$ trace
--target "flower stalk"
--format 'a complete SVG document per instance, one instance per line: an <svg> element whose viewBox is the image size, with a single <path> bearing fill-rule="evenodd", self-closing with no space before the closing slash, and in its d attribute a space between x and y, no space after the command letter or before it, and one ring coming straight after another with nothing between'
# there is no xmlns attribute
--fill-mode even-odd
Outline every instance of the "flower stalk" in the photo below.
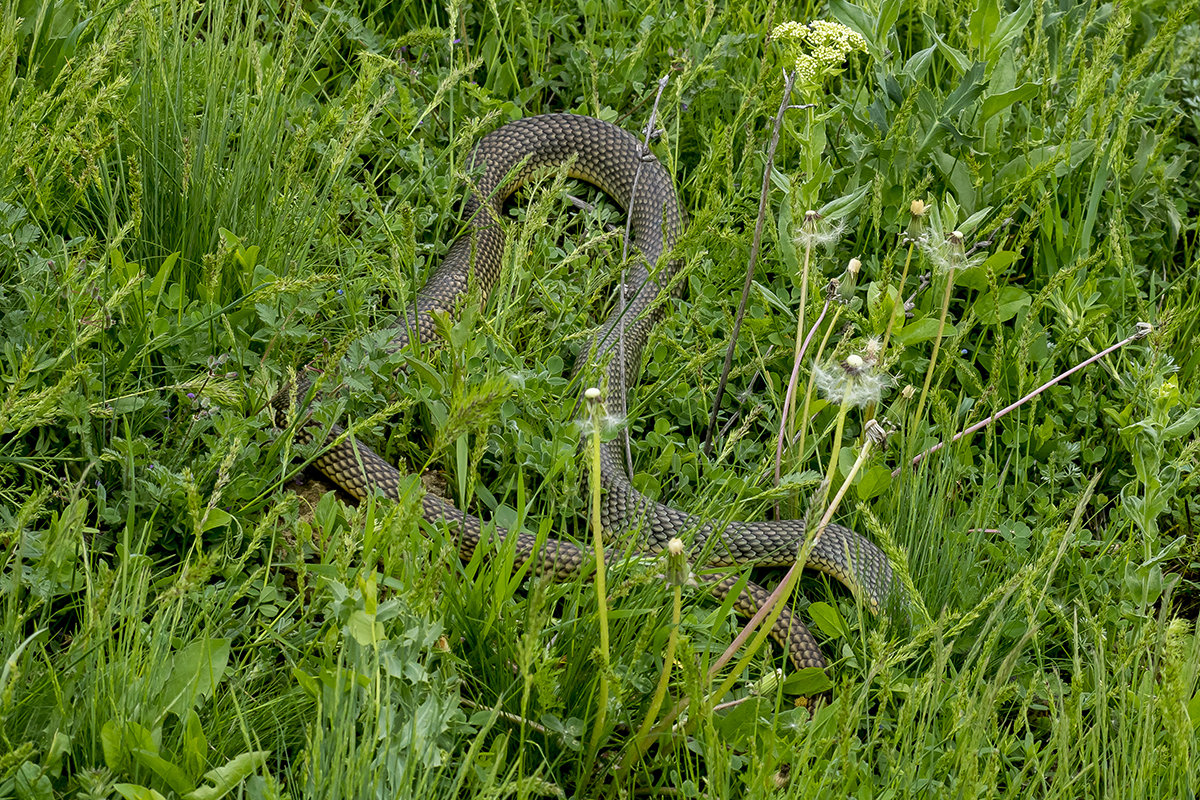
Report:
<svg viewBox="0 0 1200 800"><path fill-rule="evenodd" d="M594 582L596 589L600 627L600 664L598 706L588 749L589 761L596 756L605 725L609 700L609 689L608 676L611 662L610 657L606 586L606 576L600 502L601 498L600 476L601 472L601 424L602 420L601 391L595 387L589 387L585 393L591 423L590 464L589 472L591 524L596 570Z"/></svg>

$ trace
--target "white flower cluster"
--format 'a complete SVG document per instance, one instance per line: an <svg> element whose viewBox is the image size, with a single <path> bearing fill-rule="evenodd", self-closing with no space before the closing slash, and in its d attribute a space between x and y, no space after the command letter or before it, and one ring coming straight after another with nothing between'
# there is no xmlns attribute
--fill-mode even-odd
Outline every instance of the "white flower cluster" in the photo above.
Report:
<svg viewBox="0 0 1200 800"><path fill-rule="evenodd" d="M860 34L839 23L818 19L806 25L793 21L780 24L770 33L773 40L787 43L790 53L794 53L797 82L803 85L814 85L823 73L842 64L850 52L866 52L866 41Z"/></svg>

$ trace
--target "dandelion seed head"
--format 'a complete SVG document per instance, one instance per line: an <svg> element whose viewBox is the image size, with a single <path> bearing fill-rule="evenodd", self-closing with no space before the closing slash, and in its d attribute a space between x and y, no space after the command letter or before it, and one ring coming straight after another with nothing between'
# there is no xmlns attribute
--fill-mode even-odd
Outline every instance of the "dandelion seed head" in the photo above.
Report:
<svg viewBox="0 0 1200 800"><path fill-rule="evenodd" d="M599 417L599 433L604 434L619 430L624 427L626 423L626 419L620 415L612 414L604 414ZM582 437L590 436L597 432L590 417L585 415L579 418L576 423Z"/></svg>
<svg viewBox="0 0 1200 800"><path fill-rule="evenodd" d="M814 367L814 383L828 402L834 405L846 404L852 407L862 407L879 401L884 387L888 382L887 376L874 369L859 355L853 354L840 362L832 362Z"/></svg>
<svg viewBox="0 0 1200 800"><path fill-rule="evenodd" d="M981 252L969 258L965 254L963 234L959 231L954 231L945 238L927 233L918 238L917 245L923 251L936 272L943 273L952 270L960 270L980 264L986 258L986 253Z"/></svg>
<svg viewBox="0 0 1200 800"><path fill-rule="evenodd" d="M847 265L847 273L851 275L857 275L861 268L862 262L857 258L851 258Z"/></svg>
<svg viewBox="0 0 1200 800"><path fill-rule="evenodd" d="M841 220L831 223L823 220L817 212L811 211L806 213L805 218L794 237L797 246L810 249L820 246L830 248L839 240L845 229L845 222Z"/></svg>

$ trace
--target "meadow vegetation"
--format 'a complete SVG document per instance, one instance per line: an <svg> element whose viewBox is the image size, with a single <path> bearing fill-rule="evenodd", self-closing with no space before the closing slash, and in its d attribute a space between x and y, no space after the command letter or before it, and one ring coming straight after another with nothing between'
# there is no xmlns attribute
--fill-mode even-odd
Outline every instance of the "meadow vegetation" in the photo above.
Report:
<svg viewBox="0 0 1200 800"><path fill-rule="evenodd" d="M611 797L1185 797L1200 789L1200 644L1193 626L1200 604L1200 249L1200 4L1195 0L960 0L701 3L514 2L16 0L0 25L0 798ZM388 355L380 332L413 295L461 228L458 212L472 143L505 121L556 110L594 115L640 134L655 108L660 132L651 147L673 176L692 223L678 249L681 295L654 334L626 413L637 487L662 501L714 519L820 514L844 485L834 518L881 544L897 570L897 600L879 616L828 578L805 574L791 599L832 662L827 674L792 673L772 646L708 674L743 622L703 590L664 581L660 558L610 562L603 600L592 581L532 581L502 543L461 562L451 533L419 519L421 493L436 490L489 521L587 544L590 534L574 360L609 311L622 264L623 214L588 187L548 174L511 206L505 275L487 305L446 323L444 344ZM303 467L316 451L280 435L265 401L306 364L320 369L315 418L344 425L408 473L399 501L349 502ZM1125 339L1121 347L912 467L912 459ZM734 321L757 229L756 265L743 319ZM788 400L797 343L819 318ZM852 386L840 371L858 357L872 373ZM864 454L869 419L890 433ZM737 327L732 371L721 389L722 360ZM786 79L796 84L771 147ZM788 445L775 457L785 407ZM771 586L783 572L755 570Z"/></svg>

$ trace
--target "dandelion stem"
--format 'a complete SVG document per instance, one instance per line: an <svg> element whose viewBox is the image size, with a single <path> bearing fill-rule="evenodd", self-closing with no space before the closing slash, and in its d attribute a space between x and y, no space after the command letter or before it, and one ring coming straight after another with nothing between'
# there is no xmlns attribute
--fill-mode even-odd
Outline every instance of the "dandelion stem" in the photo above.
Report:
<svg viewBox="0 0 1200 800"><path fill-rule="evenodd" d="M826 474L821 486L821 498L817 505L818 509L823 509L835 476L839 460L840 448L843 436L845 420L850 407L849 396L853 385L852 381L847 380L843 392L842 400L839 406L835 429L834 438L831 446ZM813 538L819 537L820 531Z"/></svg>
<svg viewBox="0 0 1200 800"><path fill-rule="evenodd" d="M606 591L606 577L600 504L601 442L600 436L602 411L600 401L600 391L592 386L585 394L590 407L591 427L591 464L589 468L591 524L596 565L595 582L600 628L600 666L598 706L588 750L588 762L595 758L606 721L609 694L608 677L610 662Z"/></svg>
<svg viewBox="0 0 1200 800"><path fill-rule="evenodd" d="M652 726L666 696L678 641L678 633L681 622L682 594L681 584L673 585L672 600L672 620L665 651L663 667L651 704L631 746L623 758L618 768L618 775L622 775L629 767L634 759L646 751L653 739Z"/></svg>
<svg viewBox="0 0 1200 800"><path fill-rule="evenodd" d="M830 304L830 300L828 296L820 313L796 353L786 393L777 441L774 469L774 485L778 486L781 480L781 465L785 439L785 429L787 427L786 440L790 441L793 437L794 426L788 429L789 411L793 406L800 368L804 356L816 331L820 328ZM779 511L778 504L776 504L776 513L778 518ZM807 395L805 407L807 409Z"/></svg>
<svg viewBox="0 0 1200 800"><path fill-rule="evenodd" d="M859 454L842 484L827 508L820 521L813 536L813 547L818 543L857 473L868 457L876 440L882 436L882 429L872 420L868 422L869 430L881 432L877 434L869 433L860 449Z"/></svg>
<svg viewBox="0 0 1200 800"><path fill-rule="evenodd" d="M897 291L897 301L899 308L893 307L881 344L879 358L881 362L895 324L897 311L902 315L905 313L905 305L903 295L904 287L910 267L915 243L910 241L909 246Z"/></svg>
<svg viewBox="0 0 1200 800"><path fill-rule="evenodd" d="M783 417L788 422L787 436L790 441L795 436L794 395L794 389L803 352L808 341L808 337L804 337L805 331L804 327L809 273L813 243L813 237L808 236L805 242L805 254L801 277L800 298L797 314L796 353L794 365L787 392ZM807 212L804 224L811 224ZM814 330L819 324L819 320L814 325Z"/></svg>
<svg viewBox="0 0 1200 800"><path fill-rule="evenodd" d="M947 270L946 285L940 313L938 331L934 341L933 348L914 418L914 425L918 424L921 419L931 381L935 368L944 331L950 298L954 283L955 269L953 265Z"/></svg>
<svg viewBox="0 0 1200 800"><path fill-rule="evenodd" d="M800 427L798 452L802 458L805 451L805 443L808 426L809 414L815 377L815 371L811 371L806 386L805 400L801 415L805 423ZM813 360L814 363L819 363L829 339L840 317L843 307L839 305L835 310L833 317L824 334ZM832 298L832 292L828 295Z"/></svg>

